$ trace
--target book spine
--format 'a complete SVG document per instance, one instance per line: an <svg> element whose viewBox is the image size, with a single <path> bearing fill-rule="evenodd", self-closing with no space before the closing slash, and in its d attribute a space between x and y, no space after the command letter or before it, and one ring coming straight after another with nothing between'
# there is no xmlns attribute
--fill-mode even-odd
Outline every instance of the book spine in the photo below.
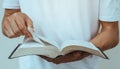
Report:
<svg viewBox="0 0 120 69"><path fill-rule="evenodd" d="M13 51L8 58L8 59L12 59L12 56L17 49L22 43L18 44L17 46Z"/></svg>

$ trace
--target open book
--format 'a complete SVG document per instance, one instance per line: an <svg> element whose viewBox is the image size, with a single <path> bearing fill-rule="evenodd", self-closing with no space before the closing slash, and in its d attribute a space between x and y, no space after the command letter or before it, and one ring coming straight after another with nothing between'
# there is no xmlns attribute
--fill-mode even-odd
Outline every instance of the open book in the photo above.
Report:
<svg viewBox="0 0 120 69"><path fill-rule="evenodd" d="M9 59L20 57L30 55L43 55L51 58L55 58L60 55L65 55L72 52L77 51L82 51L87 52L92 54L103 58L108 59L108 57L103 53L105 52L103 52L98 48L91 43L89 42L77 40L68 40L64 41L59 47L57 44L56 45L54 41L52 41L45 39L42 37L38 37L33 33L35 32L30 31L33 37L33 40L29 40L25 41L21 44L20 44L15 48L11 54L10 53Z"/></svg>

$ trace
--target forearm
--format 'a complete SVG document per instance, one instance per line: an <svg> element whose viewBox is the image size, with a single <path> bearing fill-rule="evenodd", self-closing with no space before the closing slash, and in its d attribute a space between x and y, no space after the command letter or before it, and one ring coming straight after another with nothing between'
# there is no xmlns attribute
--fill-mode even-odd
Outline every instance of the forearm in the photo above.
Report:
<svg viewBox="0 0 120 69"><path fill-rule="evenodd" d="M110 22L112 23L106 22L101 22L102 26L101 32L96 35L98 36L96 36L92 39L89 41L91 42L96 46L105 51L106 50L110 49L114 47L118 44L119 40L119 33L118 26L118 22Z"/></svg>

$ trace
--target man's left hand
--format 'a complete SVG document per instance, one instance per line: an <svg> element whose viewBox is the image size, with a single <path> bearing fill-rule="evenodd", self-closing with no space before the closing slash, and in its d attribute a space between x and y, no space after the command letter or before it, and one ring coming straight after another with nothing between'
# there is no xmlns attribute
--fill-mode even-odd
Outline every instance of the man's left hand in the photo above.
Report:
<svg viewBox="0 0 120 69"><path fill-rule="evenodd" d="M39 56L42 58L48 61L48 62L52 62L56 64L65 63L76 61L78 61L90 55L90 53L83 52L79 51L74 51L76 52L73 52L63 56L60 56L54 59L44 56Z"/></svg>

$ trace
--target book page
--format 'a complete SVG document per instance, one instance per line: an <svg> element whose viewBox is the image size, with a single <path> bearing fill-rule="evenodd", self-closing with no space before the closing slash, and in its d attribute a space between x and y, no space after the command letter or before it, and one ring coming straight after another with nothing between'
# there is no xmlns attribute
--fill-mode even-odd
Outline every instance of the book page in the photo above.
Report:
<svg viewBox="0 0 120 69"><path fill-rule="evenodd" d="M108 59L107 54L106 56L104 52L103 52L91 43L86 41L72 40L67 40L69 41L65 41L62 45L61 49L61 53L64 55L70 53L74 51L82 51L90 53L103 58Z"/></svg>
<svg viewBox="0 0 120 69"><path fill-rule="evenodd" d="M44 44L48 44L46 45L50 44L48 45L58 46L57 42L53 41L54 40L49 40L49 39L42 37L44 36L38 35L36 34L38 33L33 32L29 26L28 29L28 30L31 34L33 38L33 40L39 43Z"/></svg>
<svg viewBox="0 0 120 69"><path fill-rule="evenodd" d="M67 40L64 42L63 43L60 50L62 51L63 49L64 48L68 46L73 46L71 45L76 46L81 46L92 49L96 50L100 50L98 48L92 45L88 42L86 41L74 40Z"/></svg>
<svg viewBox="0 0 120 69"><path fill-rule="evenodd" d="M60 53L56 47L52 46L42 46L44 47L37 46L39 47L35 46L34 47L30 47L22 48L18 47L12 55L10 55L10 58L14 58L19 57L30 55L42 55L52 58L56 58ZM26 46L25 44L24 46Z"/></svg>
<svg viewBox="0 0 120 69"><path fill-rule="evenodd" d="M14 49L9 58L11 59L12 58L20 57L30 55L42 55L52 58L56 58L59 54L60 56L60 52L57 47L50 45L43 45L32 40L30 41L28 41L20 45Z"/></svg>
<svg viewBox="0 0 120 69"><path fill-rule="evenodd" d="M37 42L33 40L29 40L31 41L27 41L23 43L20 47L20 48L24 48L37 47L43 47L44 45Z"/></svg>
<svg viewBox="0 0 120 69"><path fill-rule="evenodd" d="M43 37L42 36L38 36L39 39L46 44L52 45L57 47L58 46L59 46L56 41L51 40Z"/></svg>
<svg viewBox="0 0 120 69"><path fill-rule="evenodd" d="M29 27L28 29L29 31L32 35L33 39L27 40L29 39L25 38L23 43L22 44L18 44L20 45L16 47L11 54L9 58L13 58L27 55L43 55L48 57L55 58L59 55L60 55L60 52L56 46L55 44L54 46L55 42L48 40L44 39L43 37L39 37L36 35L35 34Z"/></svg>

